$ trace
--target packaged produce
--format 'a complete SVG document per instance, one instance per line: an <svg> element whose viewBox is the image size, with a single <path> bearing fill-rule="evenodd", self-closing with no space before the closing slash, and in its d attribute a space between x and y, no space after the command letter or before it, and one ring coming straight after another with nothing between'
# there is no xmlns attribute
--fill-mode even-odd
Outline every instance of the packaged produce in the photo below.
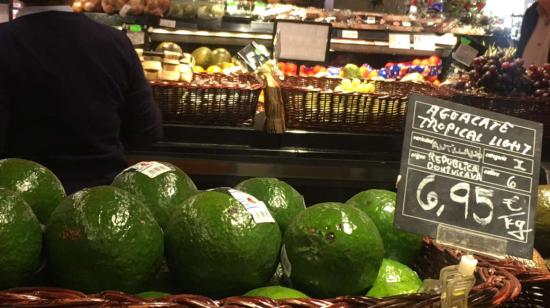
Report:
<svg viewBox="0 0 550 308"><path fill-rule="evenodd" d="M170 7L170 0L147 0L146 3L144 10L145 14L156 16L163 17Z"/></svg>
<svg viewBox="0 0 550 308"><path fill-rule="evenodd" d="M145 7L145 0L130 0L126 3L129 7L128 11L126 13L129 15L141 15L144 13Z"/></svg>
<svg viewBox="0 0 550 308"><path fill-rule="evenodd" d="M217 19L222 20L220 19L224 16L225 10L224 0L197 0L197 17L200 19L207 19L205 20Z"/></svg>
<svg viewBox="0 0 550 308"><path fill-rule="evenodd" d="M170 7L167 13L167 16L177 18L196 18L197 9L196 5L195 0L171 0Z"/></svg>
<svg viewBox="0 0 550 308"><path fill-rule="evenodd" d="M82 0L81 3L81 4L83 11L88 12L93 12L100 11L101 9L101 0Z"/></svg>
<svg viewBox="0 0 550 308"><path fill-rule="evenodd" d="M109 14L113 14L119 12L122 8L128 1L129 0L102 0L101 3L102 8L105 13Z"/></svg>

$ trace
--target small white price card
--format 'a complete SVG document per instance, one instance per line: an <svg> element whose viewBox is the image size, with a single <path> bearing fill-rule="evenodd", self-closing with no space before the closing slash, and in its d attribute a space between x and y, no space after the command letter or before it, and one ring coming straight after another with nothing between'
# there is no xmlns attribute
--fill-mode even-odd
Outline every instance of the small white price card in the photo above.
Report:
<svg viewBox="0 0 550 308"><path fill-rule="evenodd" d="M342 30L342 38L351 39L358 39L358 31L352 30Z"/></svg>
<svg viewBox="0 0 550 308"><path fill-rule="evenodd" d="M411 38L410 34L404 34L390 33L389 36L389 48L406 49L410 49L411 45L410 40L412 39Z"/></svg>
<svg viewBox="0 0 550 308"><path fill-rule="evenodd" d="M165 19L160 19L159 24L161 27L172 28L176 28L176 22L175 20Z"/></svg>

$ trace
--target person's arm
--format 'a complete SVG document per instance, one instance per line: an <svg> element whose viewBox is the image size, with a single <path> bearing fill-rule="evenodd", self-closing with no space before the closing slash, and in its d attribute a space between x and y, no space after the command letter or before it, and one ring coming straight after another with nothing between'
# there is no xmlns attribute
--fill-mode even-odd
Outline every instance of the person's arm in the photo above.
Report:
<svg viewBox="0 0 550 308"><path fill-rule="evenodd" d="M531 35L535 28L538 20L537 4L534 4L526 10L524 15L520 32L520 38L517 49L516 53L516 57L521 58L523 57L523 54Z"/></svg>
<svg viewBox="0 0 550 308"><path fill-rule="evenodd" d="M140 61L130 42L128 40L128 52L131 59L130 68L130 79L125 96L125 101L119 112L121 120L121 138L123 143L130 145L140 145L152 143L158 141L162 138L162 123L160 110L154 100L151 88L145 77Z"/></svg>

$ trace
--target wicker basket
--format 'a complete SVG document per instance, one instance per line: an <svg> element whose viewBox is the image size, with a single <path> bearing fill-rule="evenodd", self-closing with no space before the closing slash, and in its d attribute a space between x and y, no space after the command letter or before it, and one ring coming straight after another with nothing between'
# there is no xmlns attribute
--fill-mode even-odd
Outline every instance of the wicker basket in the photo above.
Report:
<svg viewBox="0 0 550 308"><path fill-rule="evenodd" d="M180 294L152 300L145 300L136 296L114 291L109 291L98 294L88 295L75 291L52 288L17 288L0 292L0 306L19 307L82 307L86 306L117 307L250 307L260 308L291 307L325 307L329 308L352 307L379 307L406 308L411 307L420 308L437 306L441 296L434 294L415 294L378 299L366 297L341 297L323 300L313 299L294 299L277 301L263 298L237 297L215 300L203 296ZM477 277L477 284L470 294L469 299L470 307L495 307L514 300L521 291L521 286L518 280L506 270L494 267L485 262L478 266ZM433 245L430 240L426 240L424 249L415 268L423 278L435 278L439 276L439 271L442 267L457 263L457 254L450 250L442 249Z"/></svg>
<svg viewBox="0 0 550 308"><path fill-rule="evenodd" d="M263 83L257 76L250 74L237 75L209 74L196 74L192 83L156 82L151 83L155 100L159 106L165 122L171 123L236 126L250 125L254 116L261 90L265 87Z"/></svg>
<svg viewBox="0 0 550 308"><path fill-rule="evenodd" d="M545 127L545 135L550 134L550 98L524 97L509 97L471 94L444 87L441 87L446 89L450 95L449 100L458 103L482 109L517 117L537 122L543 123Z"/></svg>
<svg viewBox="0 0 550 308"><path fill-rule="evenodd" d="M430 85L405 82L375 81L375 93L371 94L345 93L336 93L332 91L339 85L341 80L337 79L306 77L287 77L282 84L282 90L287 124L287 128L341 131L374 132L402 132L404 126L408 96L412 92L442 98L448 97L447 92Z"/></svg>
<svg viewBox="0 0 550 308"><path fill-rule="evenodd" d="M526 307L541 308L550 307L550 272L546 269L535 268L527 266L524 262L511 258L502 260L490 258L482 256L475 256L479 261L480 266L487 267L498 268L511 274L517 278L521 284L521 292L515 300L504 303L503 307L517 308ZM433 255L423 254L425 262L432 262L433 258L437 258L443 256L449 257L455 260L449 260L446 262L457 262L462 255L462 251L451 249L446 249L439 247L438 250L446 253L438 253Z"/></svg>

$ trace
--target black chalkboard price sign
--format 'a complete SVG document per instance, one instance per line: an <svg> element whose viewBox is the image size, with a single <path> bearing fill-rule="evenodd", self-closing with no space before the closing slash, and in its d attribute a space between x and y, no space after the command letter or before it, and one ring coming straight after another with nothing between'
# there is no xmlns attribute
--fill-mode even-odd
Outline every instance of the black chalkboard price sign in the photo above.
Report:
<svg viewBox="0 0 550 308"><path fill-rule="evenodd" d="M542 140L542 124L429 97L411 95L409 103L401 166L401 179L398 186L398 203L394 225L400 229L431 236L437 239L443 236L456 239L459 247L469 248L473 245L479 251L497 254L506 254L530 259L533 251L535 212ZM457 234L449 237L449 232ZM446 230L444 235L440 230Z"/></svg>

